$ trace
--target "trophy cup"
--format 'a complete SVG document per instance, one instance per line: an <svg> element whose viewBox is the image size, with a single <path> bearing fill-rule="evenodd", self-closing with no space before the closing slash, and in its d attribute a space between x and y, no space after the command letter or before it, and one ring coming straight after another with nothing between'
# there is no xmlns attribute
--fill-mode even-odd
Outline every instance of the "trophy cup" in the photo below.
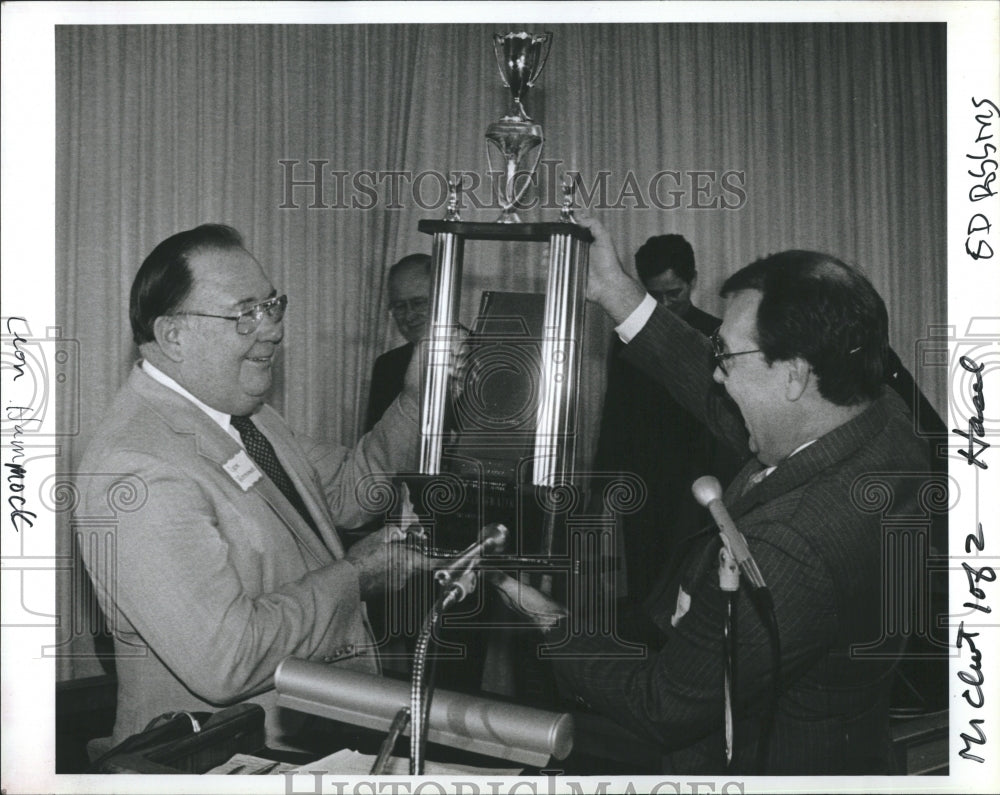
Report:
<svg viewBox="0 0 1000 795"><path fill-rule="evenodd" d="M541 157L543 140L542 127L528 116L522 102L529 88L534 85L545 65L552 39L552 33L531 34L524 31L493 35L494 50L503 83L511 91L512 103L507 113L487 128L486 139L498 149L504 161L500 223L521 223L515 208L530 184ZM521 171L520 164L536 146L539 151L529 171ZM487 156L491 172L495 174L489 152L487 146ZM522 177L520 189L516 186L518 175Z"/></svg>

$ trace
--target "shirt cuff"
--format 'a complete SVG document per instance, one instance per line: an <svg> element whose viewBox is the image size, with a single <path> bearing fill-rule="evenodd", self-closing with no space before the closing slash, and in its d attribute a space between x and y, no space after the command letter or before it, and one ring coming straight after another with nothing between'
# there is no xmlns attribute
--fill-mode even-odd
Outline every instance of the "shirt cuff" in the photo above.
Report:
<svg viewBox="0 0 1000 795"><path fill-rule="evenodd" d="M648 292L643 300L621 324L616 327L615 331L624 344L628 344L643 328L653 313L658 303Z"/></svg>

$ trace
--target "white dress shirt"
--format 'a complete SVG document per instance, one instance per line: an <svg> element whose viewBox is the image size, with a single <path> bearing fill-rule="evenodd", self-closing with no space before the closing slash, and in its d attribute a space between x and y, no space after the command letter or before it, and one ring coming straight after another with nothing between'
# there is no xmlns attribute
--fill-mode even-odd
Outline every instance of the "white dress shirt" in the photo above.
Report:
<svg viewBox="0 0 1000 795"><path fill-rule="evenodd" d="M231 415L217 410L204 403L185 389L173 379L144 359L140 367L145 373L158 382L182 396L191 402L206 414L228 434L234 438L242 447L243 443L238 431L231 425Z"/></svg>

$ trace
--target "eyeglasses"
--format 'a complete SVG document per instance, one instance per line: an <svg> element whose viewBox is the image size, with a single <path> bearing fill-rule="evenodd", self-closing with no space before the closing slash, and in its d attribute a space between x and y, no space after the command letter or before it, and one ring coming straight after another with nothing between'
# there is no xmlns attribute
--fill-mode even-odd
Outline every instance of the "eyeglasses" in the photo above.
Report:
<svg viewBox="0 0 1000 795"><path fill-rule="evenodd" d="M180 311L173 314L180 315L190 315L236 321L236 332L241 335L249 335L257 330L266 314L269 320L274 323L280 322L283 318L288 302L286 294L263 301L236 315L222 315L193 311Z"/></svg>
<svg viewBox="0 0 1000 795"><path fill-rule="evenodd" d="M734 357L754 353L758 353L763 352L759 349L750 350L735 352L726 352L724 343L719 335L719 328L711 335L710 339L713 350L713 355L715 363L722 371L725 376L729 374L727 363L728 360Z"/></svg>
<svg viewBox="0 0 1000 795"><path fill-rule="evenodd" d="M394 315L402 315L409 311L416 313L421 313L426 311L429 306L429 299L425 297L416 297L395 302L389 305L389 312Z"/></svg>

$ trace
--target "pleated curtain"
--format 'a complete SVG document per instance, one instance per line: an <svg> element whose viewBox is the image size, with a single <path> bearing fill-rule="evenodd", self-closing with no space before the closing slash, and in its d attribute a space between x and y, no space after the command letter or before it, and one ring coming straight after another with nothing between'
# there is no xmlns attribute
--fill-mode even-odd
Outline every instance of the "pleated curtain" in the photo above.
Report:
<svg viewBox="0 0 1000 795"><path fill-rule="evenodd" d="M503 25L68 26L56 28L57 310L64 336L79 340L79 433L61 449L60 472L70 473L136 358L128 323L128 289L142 259L166 236L208 221L238 227L279 291L289 295L285 340L271 402L299 432L351 444L359 437L372 363L381 352L403 343L387 312L386 271L407 252L430 251L430 238L416 230L419 219L444 217L444 179L457 171L487 179L486 129L510 104L491 49L494 32L527 29L554 33L549 60L524 105L545 131L538 201L523 220L556 220L562 173L578 172L584 199L607 227L626 261L650 235L675 232L692 242L698 265L695 304L719 314L718 287L728 274L759 256L789 248L821 249L862 267L889 308L892 344L940 412L945 407L945 384L927 379L916 358L917 342L946 320L945 33L943 24L520 24ZM469 323L483 289L542 291L546 264L543 246L474 243L467 248L461 315ZM593 451L604 388L610 323L598 307L588 306L581 384L580 446L585 458ZM89 641L84 618L66 624L65 648L85 652ZM94 671L94 661L68 654L59 665L61 679ZM80 613L68 574L59 587L61 614ZM462 220L494 220L497 210L476 208L468 195ZM71 550L70 519L60 517L59 549ZM488 199L486 185L471 193Z"/></svg>

